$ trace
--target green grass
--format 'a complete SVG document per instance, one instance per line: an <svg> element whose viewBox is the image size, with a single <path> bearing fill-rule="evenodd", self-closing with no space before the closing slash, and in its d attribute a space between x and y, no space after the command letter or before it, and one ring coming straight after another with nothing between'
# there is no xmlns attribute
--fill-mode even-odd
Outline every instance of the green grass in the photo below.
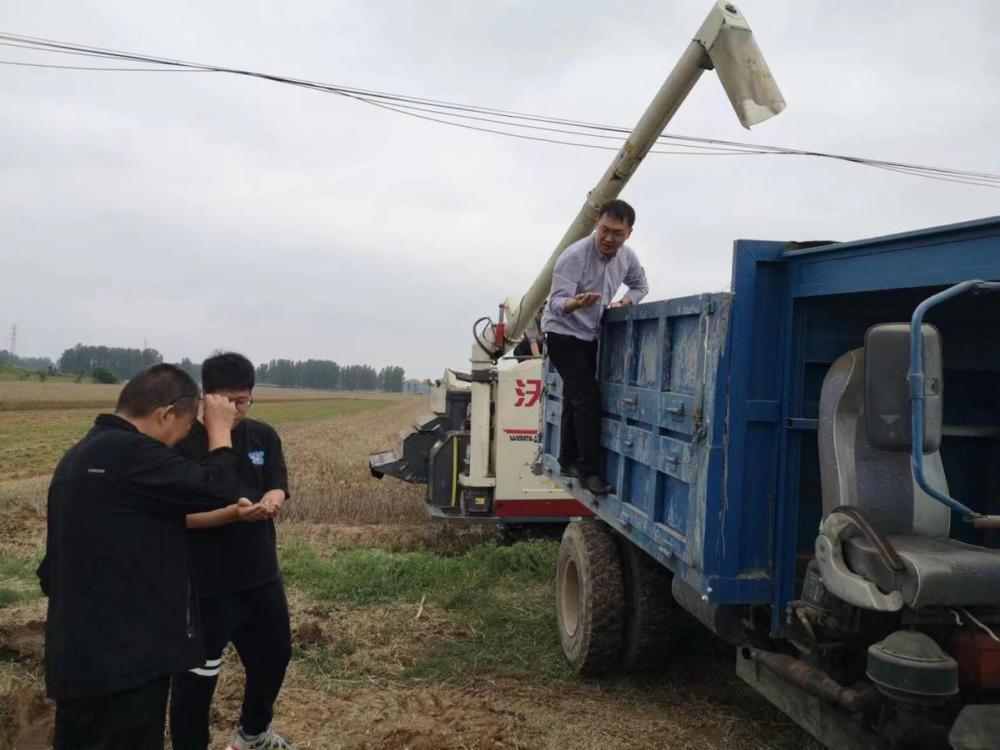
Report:
<svg viewBox="0 0 1000 750"><path fill-rule="evenodd" d="M321 601L359 606L400 603L415 603L425 599L441 607L450 622L469 635L452 637L445 644L433 644L402 676L424 678L477 674L556 677L568 675L560 648L554 613L554 574L558 545L553 542L521 542L508 547L485 545L474 548L461 557L443 558L427 552L399 553L361 549L349 550L328 558L321 557L305 542L283 549L282 565L287 583L304 589ZM337 654L327 648L308 655L319 667L334 674L342 674Z"/></svg>
<svg viewBox="0 0 1000 750"><path fill-rule="evenodd" d="M37 598L42 595L35 572L41 557L34 556L27 558L0 557L0 609L18 601Z"/></svg>
<svg viewBox="0 0 1000 750"><path fill-rule="evenodd" d="M62 455L85 434L93 423L96 414L95 410L73 410L30 412L0 412L0 480L29 477L52 472Z"/></svg>
<svg viewBox="0 0 1000 750"><path fill-rule="evenodd" d="M0 381L38 380L37 370L7 365L0 365ZM73 381L71 377L62 375L52 375L46 374L46 380L69 382Z"/></svg>
<svg viewBox="0 0 1000 750"><path fill-rule="evenodd" d="M314 649L302 650L298 649L294 651L293 656L301 661L309 667L327 677L340 680L354 680L362 677L377 676L366 670L353 669L345 664L345 658L353 654L357 647L354 641L348 638L341 638L331 646L322 645Z"/></svg>

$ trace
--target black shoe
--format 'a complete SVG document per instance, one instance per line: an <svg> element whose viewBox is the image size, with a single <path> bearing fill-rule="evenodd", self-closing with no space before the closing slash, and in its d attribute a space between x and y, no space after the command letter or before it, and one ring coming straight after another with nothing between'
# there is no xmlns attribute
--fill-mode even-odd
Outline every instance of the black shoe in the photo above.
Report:
<svg viewBox="0 0 1000 750"><path fill-rule="evenodd" d="M607 495L615 492L615 487L609 483L599 475L594 474L588 476L582 483L584 488L595 495Z"/></svg>
<svg viewBox="0 0 1000 750"><path fill-rule="evenodd" d="M572 478L582 478L582 475L578 467L575 463L568 463L564 465L560 463L560 476Z"/></svg>

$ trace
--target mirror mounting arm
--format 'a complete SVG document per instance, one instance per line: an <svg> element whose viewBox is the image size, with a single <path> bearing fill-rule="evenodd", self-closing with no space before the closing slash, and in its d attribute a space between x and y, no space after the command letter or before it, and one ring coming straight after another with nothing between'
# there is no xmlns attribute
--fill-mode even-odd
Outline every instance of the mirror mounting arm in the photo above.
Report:
<svg viewBox="0 0 1000 750"><path fill-rule="evenodd" d="M921 334L924 317L930 308L970 291L979 292L1000 291L1000 282L988 282L981 280L968 280L957 284L921 302L914 311L911 321L910 364L909 374L912 428L911 461L914 479L927 494L962 515L964 521L980 528L1000 528L1000 516L988 516L975 512L957 500L933 487L927 479L924 470L923 454L924 436L924 415L925 381L923 369L923 338Z"/></svg>

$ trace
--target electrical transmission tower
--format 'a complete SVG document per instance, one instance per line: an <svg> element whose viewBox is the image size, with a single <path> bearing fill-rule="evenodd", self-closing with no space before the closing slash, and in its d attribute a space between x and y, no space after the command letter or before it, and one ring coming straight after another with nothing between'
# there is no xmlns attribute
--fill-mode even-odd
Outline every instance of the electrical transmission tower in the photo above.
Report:
<svg viewBox="0 0 1000 750"><path fill-rule="evenodd" d="M13 324L12 326L10 338L10 348L9 350L12 357L16 356L17 336L17 324Z"/></svg>

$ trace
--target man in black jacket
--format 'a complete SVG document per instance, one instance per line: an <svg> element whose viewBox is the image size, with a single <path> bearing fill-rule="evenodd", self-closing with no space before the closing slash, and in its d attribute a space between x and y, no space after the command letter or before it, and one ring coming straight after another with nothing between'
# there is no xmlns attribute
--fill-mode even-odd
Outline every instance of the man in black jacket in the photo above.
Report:
<svg viewBox="0 0 1000 750"><path fill-rule="evenodd" d="M66 454L57 467L49 491L46 555L38 571L43 591L48 597L45 661L47 692L56 702L55 750L150 750L163 747L169 675L200 663L205 658L188 561L185 518L188 513L214 510L236 499L241 458L231 447L230 432L236 409L227 399L209 396L204 399L204 419L210 451L201 462L181 457L170 448L184 438L198 415L199 391L194 381L182 369L161 363L138 374L123 388L114 414L101 414L90 432Z"/></svg>
<svg viewBox="0 0 1000 750"><path fill-rule="evenodd" d="M281 441L275 430L266 423L247 417L252 404L255 373L252 363L240 354L226 352L203 361L202 383L205 394L216 394L230 400L239 410L232 433L232 446L241 456L239 494L267 513L268 519L260 523L230 524L224 510L188 516L189 537L204 623L206 661L198 667L174 676L169 719L174 750L204 750L208 746L210 706L226 645L232 641L243 665L246 678L241 712L229 750L288 750L294 746L271 727L274 703L280 690L291 655L289 612L277 562L275 525L272 520L288 497L288 479ZM209 451L206 430L197 424L176 449L189 458L200 459Z"/></svg>

